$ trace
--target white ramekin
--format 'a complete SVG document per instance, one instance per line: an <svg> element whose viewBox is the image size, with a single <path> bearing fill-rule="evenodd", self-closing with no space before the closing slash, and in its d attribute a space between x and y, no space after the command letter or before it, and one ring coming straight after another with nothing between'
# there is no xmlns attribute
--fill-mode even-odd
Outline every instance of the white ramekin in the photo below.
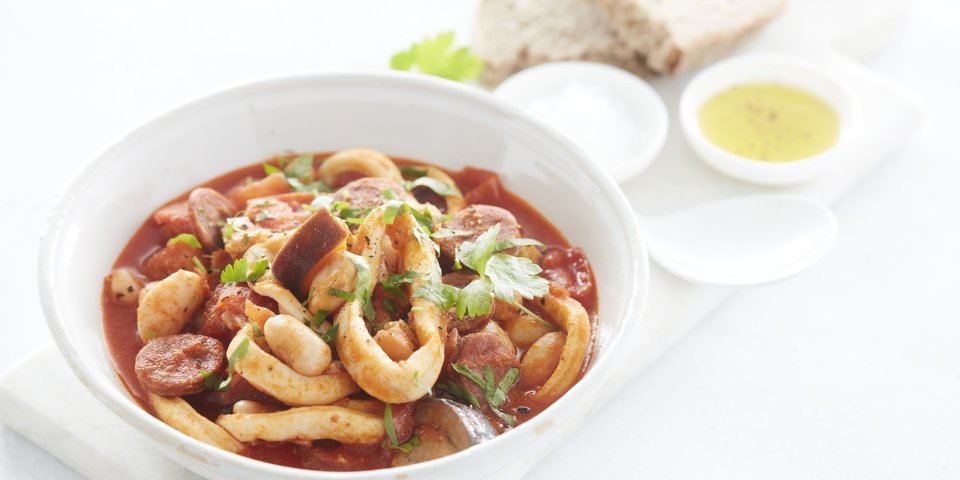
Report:
<svg viewBox="0 0 960 480"><path fill-rule="evenodd" d="M751 54L736 57L720 62L706 69L693 78L685 88L679 104L680 123L689 144L705 163L717 170L741 181L764 185L782 186L810 180L827 172L848 155L851 137L855 134L861 111L858 97L846 84L825 69L805 60L785 55L763 54ZM700 128L699 111L702 105L714 95L733 86L751 83L777 83L796 87L816 95L833 107L839 117L840 130L837 142L824 152L807 158L786 162L764 162L740 156L719 147L706 138Z"/></svg>

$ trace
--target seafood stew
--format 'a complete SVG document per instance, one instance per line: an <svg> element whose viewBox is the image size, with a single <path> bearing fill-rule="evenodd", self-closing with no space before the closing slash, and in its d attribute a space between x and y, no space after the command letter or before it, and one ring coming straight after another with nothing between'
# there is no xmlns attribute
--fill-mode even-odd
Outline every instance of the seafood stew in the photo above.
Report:
<svg viewBox="0 0 960 480"><path fill-rule="evenodd" d="M286 155L218 177L155 211L128 243L105 278L103 292L104 332L114 365L131 394L156 417L184 433L209 444L267 462L315 470L368 470L432 460L489 440L537 415L573 386L589 363L597 315L597 291L588 258L532 207L505 189L496 173L470 168L454 172L364 148L325 154Z"/></svg>

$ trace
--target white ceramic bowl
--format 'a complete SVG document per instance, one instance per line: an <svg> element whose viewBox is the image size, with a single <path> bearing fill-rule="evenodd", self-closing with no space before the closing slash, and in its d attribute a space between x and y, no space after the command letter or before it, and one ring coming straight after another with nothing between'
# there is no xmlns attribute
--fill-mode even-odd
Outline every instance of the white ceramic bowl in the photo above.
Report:
<svg viewBox="0 0 960 480"><path fill-rule="evenodd" d="M665 104L656 90L636 75L621 69L601 63L577 61L548 62L525 69L509 78L496 88L495 94L513 104L522 107L569 136L597 159L618 182L623 183L639 175L654 161L664 145L669 127L669 117ZM600 105L588 105L584 103L607 104L608 114L596 111ZM585 129L584 122L597 122ZM612 152L609 143L619 143ZM556 115L560 110L567 115ZM595 137L602 132L602 138ZM547 111L538 111L545 107Z"/></svg>
<svg viewBox="0 0 960 480"><path fill-rule="evenodd" d="M619 383L617 375L627 369L647 291L648 266L646 252L629 205L614 182L578 148L524 114L477 89L419 75L386 73L328 73L285 77L230 88L186 104L132 131L91 161L65 191L52 214L41 247L39 279L42 304L51 331L63 355L84 385L106 406L153 441L161 452L197 473L216 479L367 479L519 478L577 427L608 393L604 386ZM356 473L312 472L260 462L213 448L175 431L141 409L127 394L112 366L103 339L99 301L103 277L128 239L155 208L177 195L214 176L285 151L326 151L362 145L456 169L471 165L499 171L508 188L526 198L562 230L573 244L582 246L593 264L599 287L599 319L596 354L583 380L540 416L490 442L438 460L400 468Z"/></svg>
<svg viewBox="0 0 960 480"><path fill-rule="evenodd" d="M706 163L715 169L732 177L750 183L779 186L804 182L826 173L848 155L852 136L856 134L856 129L861 112L859 100L854 91L827 70L807 61L785 55L751 54L736 57L717 63L698 74L686 87L681 98L679 108L680 123L689 144ZM817 155L789 162L766 162L742 157L720 148L705 137L700 128L699 111L702 105L714 95L733 86L747 83L777 83L796 87L816 95L833 107L839 117L840 130L836 145Z"/></svg>

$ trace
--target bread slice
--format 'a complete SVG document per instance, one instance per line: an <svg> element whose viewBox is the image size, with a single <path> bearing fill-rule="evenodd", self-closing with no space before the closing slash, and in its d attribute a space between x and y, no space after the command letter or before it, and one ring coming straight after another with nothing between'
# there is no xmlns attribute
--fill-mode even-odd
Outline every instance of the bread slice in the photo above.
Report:
<svg viewBox="0 0 960 480"><path fill-rule="evenodd" d="M611 26L606 16L596 5L584 0L481 0L476 11L472 44L472 49L485 60L485 68L481 81L488 84L496 84L517 71L540 63L564 60L587 60L611 64L641 75L650 74L643 57L636 54Z"/></svg>
<svg viewBox="0 0 960 480"><path fill-rule="evenodd" d="M774 18L784 7L787 0L480 0L475 17L472 49L485 60L486 66L481 82L494 85L517 71L544 62L567 60L583 60L607 63L644 76L654 73L677 73L714 59L728 51L736 42Z"/></svg>
<svg viewBox="0 0 960 480"><path fill-rule="evenodd" d="M763 26L781 12L786 4L786 0L585 0L593 3L603 11L617 35L625 40L629 48L643 55L649 68L658 73L677 73L714 59L726 52L740 39Z"/></svg>

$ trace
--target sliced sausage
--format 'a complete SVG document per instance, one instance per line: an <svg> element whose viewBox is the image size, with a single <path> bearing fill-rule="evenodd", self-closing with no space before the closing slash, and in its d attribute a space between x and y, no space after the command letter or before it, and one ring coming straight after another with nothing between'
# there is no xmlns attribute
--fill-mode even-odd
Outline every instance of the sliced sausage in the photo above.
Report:
<svg viewBox="0 0 960 480"><path fill-rule="evenodd" d="M193 190L188 197L187 206L191 218L192 229L200 242L209 250L215 250L223 247L223 242L220 227L227 219L235 214L238 209L230 199L213 189L202 187Z"/></svg>
<svg viewBox="0 0 960 480"><path fill-rule="evenodd" d="M213 291L210 297L206 302L202 311L200 323L197 333L215 338L226 343L248 322L245 312L245 303L248 299L255 304L276 311L277 307L276 302L270 298L259 295L244 284L230 283L221 283Z"/></svg>
<svg viewBox="0 0 960 480"><path fill-rule="evenodd" d="M417 401L397 404L392 404L392 414L398 442L402 443L408 440L414 434L415 420L415 415Z"/></svg>
<svg viewBox="0 0 960 480"><path fill-rule="evenodd" d="M443 224L442 227L463 234L437 239L441 252L441 263L445 265L453 265L457 248L467 241L474 241L482 234L495 225L500 224L498 240L516 239L520 237L520 227L513 214L502 208L489 205L469 205L459 212L452 218Z"/></svg>
<svg viewBox="0 0 960 480"><path fill-rule="evenodd" d="M467 315L462 318L458 318L455 309L446 312L449 328L456 328L460 333L465 335L479 331L485 327L492 317L496 306L496 302L493 303L490 314L472 317ZM464 270L450 272L443 275L442 280L444 284L451 285L462 289L480 276L472 272Z"/></svg>
<svg viewBox="0 0 960 480"><path fill-rule="evenodd" d="M493 372L495 381L499 382L510 368L519 367L514 347L505 343L498 334L490 332L480 332L464 336L460 339L459 351L453 361L466 367L478 375L483 376L486 366L490 366ZM469 391L478 401L483 406L486 402L484 390L478 385L460 373L453 373L453 380Z"/></svg>
<svg viewBox="0 0 960 480"><path fill-rule="evenodd" d="M204 389L204 372L219 372L224 368L225 352L222 342L206 336L187 333L159 337L151 341L138 352L135 362L135 371L140 382L146 390L161 396L179 396L197 393Z"/></svg>
<svg viewBox="0 0 960 480"><path fill-rule="evenodd" d="M179 202L161 208L155 212L153 217L155 222L160 225L165 235L171 237L184 233L193 233L193 226L187 205L187 202Z"/></svg>
<svg viewBox="0 0 960 480"><path fill-rule="evenodd" d="M344 201L349 203L351 209L355 209L359 213L369 208L374 208L383 204L388 201L387 197L383 194L384 190L392 191L397 198L403 198L406 194L403 188L395 182L383 178L373 177L363 177L348 183L336 191L334 195L334 201Z"/></svg>
<svg viewBox="0 0 960 480"><path fill-rule="evenodd" d="M541 259L540 264L543 271L540 275L566 290L569 295L579 302L589 311L596 302L596 287L591 267L583 251L579 248L549 247Z"/></svg>
<svg viewBox="0 0 960 480"><path fill-rule="evenodd" d="M196 267L193 258L195 257L203 263L205 268L209 266L208 261L202 256L202 250L194 248L188 244L183 242L177 242L171 245L165 245L164 247L152 254L144 261L142 271L150 280L159 280L164 278L179 270L193 271Z"/></svg>

